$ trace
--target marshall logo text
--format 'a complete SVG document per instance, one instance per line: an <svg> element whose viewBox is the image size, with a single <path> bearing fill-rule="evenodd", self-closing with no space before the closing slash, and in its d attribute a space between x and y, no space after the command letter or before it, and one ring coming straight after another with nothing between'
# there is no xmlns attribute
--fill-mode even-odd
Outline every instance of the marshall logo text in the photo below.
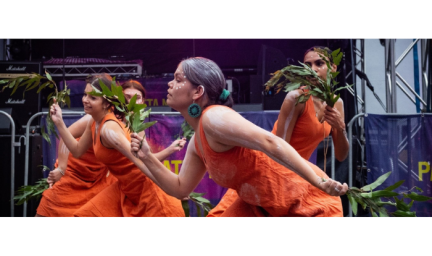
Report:
<svg viewBox="0 0 432 256"><path fill-rule="evenodd" d="M19 67L15 67L12 65L11 65L5 70L8 71L24 71L26 70L26 66Z"/></svg>
<svg viewBox="0 0 432 256"><path fill-rule="evenodd" d="M10 98L4 103L7 104L23 104L25 103L25 99L21 100L15 100Z"/></svg>

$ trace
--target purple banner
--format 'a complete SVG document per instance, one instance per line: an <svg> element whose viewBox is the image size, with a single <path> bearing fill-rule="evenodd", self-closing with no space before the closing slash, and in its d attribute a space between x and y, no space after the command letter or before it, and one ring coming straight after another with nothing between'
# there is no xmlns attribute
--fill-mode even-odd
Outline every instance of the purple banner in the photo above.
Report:
<svg viewBox="0 0 432 256"><path fill-rule="evenodd" d="M400 115L396 116L392 115L380 115L368 114L365 118L366 150L368 173L368 184L374 181L383 174L392 171L387 181L380 186L375 190L379 190L395 183L400 180L405 180L402 186L395 190L397 192L407 191L416 186L423 190L422 195L432 197L432 178L431 171L432 151L432 115ZM415 201L411 209L416 212L417 216L432 216L432 201L422 202Z"/></svg>

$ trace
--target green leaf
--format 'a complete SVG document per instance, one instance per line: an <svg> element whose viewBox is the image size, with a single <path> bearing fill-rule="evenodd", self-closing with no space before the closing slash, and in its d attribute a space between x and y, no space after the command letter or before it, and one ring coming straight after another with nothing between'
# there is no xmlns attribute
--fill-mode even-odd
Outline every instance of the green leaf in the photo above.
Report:
<svg viewBox="0 0 432 256"><path fill-rule="evenodd" d="M52 81L52 78L50 74L45 70L46 76L49 81Z"/></svg>
<svg viewBox="0 0 432 256"><path fill-rule="evenodd" d="M335 72L331 72L331 75L333 79L341 72L337 71Z"/></svg>
<svg viewBox="0 0 432 256"><path fill-rule="evenodd" d="M26 91L27 91L31 90L35 88L39 85L40 81L41 80L35 77L35 79L26 87ZM34 84L31 84L32 83Z"/></svg>
<svg viewBox="0 0 432 256"><path fill-rule="evenodd" d="M334 91L336 94L337 91L351 87L353 85L348 85L344 86L338 88Z"/></svg>
<svg viewBox="0 0 432 256"><path fill-rule="evenodd" d="M364 198L368 198L385 197L391 197L400 195L396 192L391 191L379 190L381 191L377 191L366 193L361 193L360 195Z"/></svg>
<svg viewBox="0 0 432 256"><path fill-rule="evenodd" d="M424 191L420 188L416 186L414 186L414 190L415 189L421 193Z"/></svg>
<svg viewBox="0 0 432 256"><path fill-rule="evenodd" d="M392 191L402 185L405 180L402 180L395 183L395 184L388 187L382 190L391 191Z"/></svg>
<svg viewBox="0 0 432 256"><path fill-rule="evenodd" d="M396 202L396 207L398 210L405 211L409 211L411 206L407 205L403 200L400 200L396 197L394 197L394 198Z"/></svg>
<svg viewBox="0 0 432 256"><path fill-rule="evenodd" d="M182 200L181 203L182 201L182 205L185 215L185 217L190 217L189 205L188 200Z"/></svg>
<svg viewBox="0 0 432 256"><path fill-rule="evenodd" d="M384 207L380 207L379 210L379 216L382 217L389 217L387 212L385 208Z"/></svg>
<svg viewBox="0 0 432 256"><path fill-rule="evenodd" d="M90 91L92 92L87 92L88 95L92 95L93 96L99 97L103 96L103 93L99 91Z"/></svg>
<svg viewBox="0 0 432 256"><path fill-rule="evenodd" d="M134 108L136 103L137 95L135 94L131 99L128 105L127 104L128 111L132 111Z"/></svg>
<svg viewBox="0 0 432 256"><path fill-rule="evenodd" d="M124 112L125 111L121 106L115 105L116 109L120 111L120 112Z"/></svg>
<svg viewBox="0 0 432 256"><path fill-rule="evenodd" d="M314 87L312 90L317 92L321 94L323 93L322 90L321 91L318 87Z"/></svg>
<svg viewBox="0 0 432 256"><path fill-rule="evenodd" d="M43 137L49 144L50 146L51 144L50 138L49 135L45 132L45 128L43 125L41 128L41 133Z"/></svg>
<svg viewBox="0 0 432 256"><path fill-rule="evenodd" d="M339 53L335 56L333 56L333 63L337 66L339 65L341 60L343 56L343 53L341 52Z"/></svg>
<svg viewBox="0 0 432 256"><path fill-rule="evenodd" d="M151 108L145 111L143 110L145 109L140 110L140 118L143 122L150 114L151 110ZM146 105L145 103L144 105Z"/></svg>
<svg viewBox="0 0 432 256"><path fill-rule="evenodd" d="M153 121L151 122L141 123L134 132L138 133L152 126L156 123L157 123L157 121Z"/></svg>
<svg viewBox="0 0 432 256"><path fill-rule="evenodd" d="M347 193L347 196L349 200L349 202L351 206L353 213L356 216L357 215L358 205L357 201L355 201L351 194Z"/></svg>
<svg viewBox="0 0 432 256"><path fill-rule="evenodd" d="M372 209L370 210L373 217L379 217Z"/></svg>
<svg viewBox="0 0 432 256"><path fill-rule="evenodd" d="M396 217L416 217L416 213L414 212L408 211L404 211L398 210L392 213L392 215Z"/></svg>
<svg viewBox="0 0 432 256"><path fill-rule="evenodd" d="M99 84L102 90L102 93L107 96L113 96L114 94L103 82L101 79L98 79Z"/></svg>
<svg viewBox="0 0 432 256"><path fill-rule="evenodd" d="M9 82L9 80L0 80L0 84L5 84Z"/></svg>
<svg viewBox="0 0 432 256"><path fill-rule="evenodd" d="M374 189L380 185L385 182L386 179L390 176L391 172L391 171L382 175L374 182L361 188L364 191L370 191Z"/></svg>
<svg viewBox="0 0 432 256"><path fill-rule="evenodd" d="M144 104L135 104L133 109L132 112L137 113L138 113L147 106ZM142 122L141 116L140 114L140 118Z"/></svg>
<svg viewBox="0 0 432 256"><path fill-rule="evenodd" d="M71 104L69 95L66 95L64 99L65 99L65 102L70 109L71 105Z"/></svg>
<svg viewBox="0 0 432 256"><path fill-rule="evenodd" d="M18 85L14 87L10 95L12 96L16 91L18 89ZM15 81L13 83L15 86Z"/></svg>
<svg viewBox="0 0 432 256"><path fill-rule="evenodd" d="M7 87L12 88L15 86L16 80L12 80L12 82L10 82L9 86Z"/></svg>
<svg viewBox="0 0 432 256"><path fill-rule="evenodd" d="M50 82L46 82L44 83L38 88L37 93L41 93L39 92L46 87L49 83Z"/></svg>
<svg viewBox="0 0 432 256"><path fill-rule="evenodd" d="M197 211L197 215L198 217L202 217L201 212L201 208L199 204L197 202L193 201L196 207Z"/></svg>
<svg viewBox="0 0 432 256"><path fill-rule="evenodd" d="M202 197L199 197L195 198L196 200L204 203L209 203L211 202L207 199Z"/></svg>
<svg viewBox="0 0 432 256"><path fill-rule="evenodd" d="M425 195L420 195L414 192L409 193L411 194L406 194L406 198L407 197L413 200L418 201L422 201L420 202L432 200L432 197L424 196Z"/></svg>

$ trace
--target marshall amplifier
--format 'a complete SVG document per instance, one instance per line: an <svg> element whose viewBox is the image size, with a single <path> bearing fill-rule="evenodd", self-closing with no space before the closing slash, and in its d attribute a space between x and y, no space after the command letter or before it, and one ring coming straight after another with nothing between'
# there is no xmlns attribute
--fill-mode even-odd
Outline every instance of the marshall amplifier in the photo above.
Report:
<svg viewBox="0 0 432 256"><path fill-rule="evenodd" d="M12 109L12 117L15 123L16 131L17 134L24 134L26 125L30 117L36 113L41 111L41 95L36 93L36 89L26 92L24 98L23 97L25 86L18 88L15 93L11 96L12 89L7 88L2 92L0 92L0 109ZM42 62L26 62L4 61L0 61L0 80L4 78L13 78L22 75L30 74L33 72L40 74L42 73ZM33 126L38 125L39 118L30 124ZM8 127L9 125L4 124Z"/></svg>

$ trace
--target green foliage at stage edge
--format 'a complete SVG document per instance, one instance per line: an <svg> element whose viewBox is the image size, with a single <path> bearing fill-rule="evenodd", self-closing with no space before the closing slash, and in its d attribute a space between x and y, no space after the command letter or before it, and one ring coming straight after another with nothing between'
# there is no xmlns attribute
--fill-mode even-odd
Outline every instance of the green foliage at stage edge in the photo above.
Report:
<svg viewBox="0 0 432 256"><path fill-rule="evenodd" d="M422 194L423 190L415 186L408 191L398 193L394 191L403 184L404 180L399 181L392 185L381 190L373 191L377 187L384 183L386 179L390 176L391 172L387 172L379 177L376 181L359 189L360 188L353 187L348 190L347 195L354 215L357 215L358 207L358 203L365 211L367 207L373 217L386 217L390 216L401 217L416 217L416 212L411 211L414 201L424 202L432 199L432 197L424 196L412 191L413 189ZM392 206L396 207L396 211L389 213L385 206ZM412 200L406 204L405 200Z"/></svg>
<svg viewBox="0 0 432 256"><path fill-rule="evenodd" d="M335 88L338 83L335 79L339 73L338 71L334 72L331 71L331 64L329 59L332 59L334 64L338 66L344 54L338 49L332 52L330 57L327 50L314 48L314 51L318 53L322 60L326 63L327 68L327 79L325 80L321 79L311 67L301 62L299 62L301 66L289 65L271 74L272 76L268 82L264 85L266 91L275 86L276 92L278 94L283 87L285 92L292 91L298 89L302 86L306 86L307 91L303 94L297 97L296 105L299 103L305 103L310 97L312 95L324 101L332 108L340 97L340 94L336 95L336 92L349 87L353 85L342 86L336 89ZM317 81L315 83L311 81Z"/></svg>
<svg viewBox="0 0 432 256"><path fill-rule="evenodd" d="M42 179L40 179L35 183L37 184L33 185L21 186L16 193L16 194L13 199L16 201L15 205L21 205L26 202L34 198L37 200L41 198L42 194L45 190L49 188L49 185L46 178ZM41 165L37 167L43 167L43 170L50 170L47 166Z"/></svg>

